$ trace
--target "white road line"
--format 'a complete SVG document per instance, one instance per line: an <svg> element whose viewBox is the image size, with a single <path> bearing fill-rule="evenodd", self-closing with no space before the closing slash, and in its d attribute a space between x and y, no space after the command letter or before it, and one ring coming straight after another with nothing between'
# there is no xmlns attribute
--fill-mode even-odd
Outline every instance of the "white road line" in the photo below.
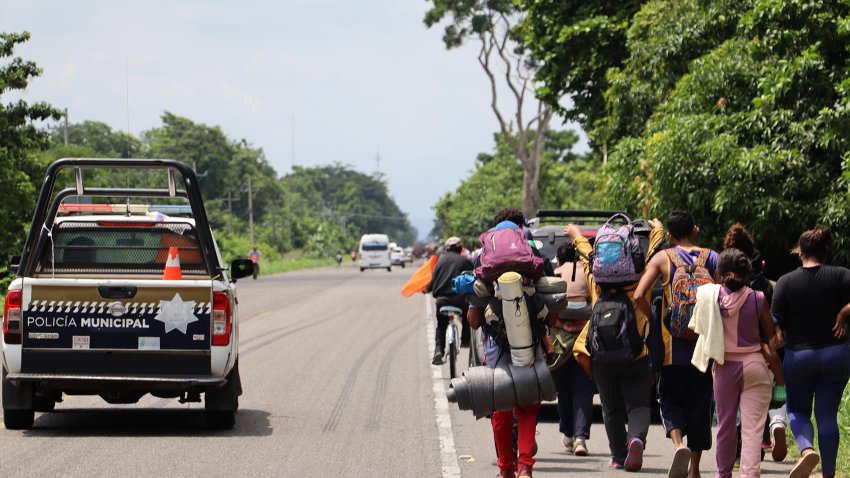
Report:
<svg viewBox="0 0 850 478"><path fill-rule="evenodd" d="M455 444L448 403L443 382L442 366L432 365L432 380L436 421L438 426L440 454L443 478L457 478L461 476ZM433 311L433 303L430 295L425 295L426 335L428 356L432 355L435 339L435 317Z"/></svg>

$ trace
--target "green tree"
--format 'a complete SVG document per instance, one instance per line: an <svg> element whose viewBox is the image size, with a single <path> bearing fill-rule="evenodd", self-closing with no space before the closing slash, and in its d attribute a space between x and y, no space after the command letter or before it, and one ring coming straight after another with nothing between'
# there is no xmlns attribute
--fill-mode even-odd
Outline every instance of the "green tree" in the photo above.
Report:
<svg viewBox="0 0 850 478"><path fill-rule="evenodd" d="M521 168L522 178L521 187L522 197L521 206L526 215L532 215L539 209L541 201L539 186L541 171L541 153L544 140L543 136L553 116L553 107L536 99L534 95L534 75L538 66L533 58L518 39L513 27L522 20L524 13L510 0L430 0L434 5L425 15L424 22L429 28L447 19L443 39L447 49L458 47L468 40L477 41L480 45L478 60L490 83L491 108L498 121L500 130L512 152L514 160ZM503 112L499 95L506 89L512 105L511 109ZM529 119L525 115L528 110L534 110Z"/></svg>
<svg viewBox="0 0 850 478"><path fill-rule="evenodd" d="M588 133L591 145L602 148L604 154L606 142L595 132L606 116L605 91L609 88L606 73L610 68L620 66L627 59L626 36L632 18L643 2L635 0L518 0L518 4L528 13L516 29L540 65L535 77L543 84L536 92L546 102L557 109L569 120L578 122ZM571 101L568 105L560 104L563 97L569 97Z"/></svg>
<svg viewBox="0 0 850 478"><path fill-rule="evenodd" d="M92 156L97 157L126 158L135 158L139 157L142 147L141 141L128 133L113 130L109 125L96 121L86 120L81 123L72 124L68 125L68 144L86 147L90 149ZM59 126L51 129L51 141L54 147L64 144L64 138L65 134L64 127Z"/></svg>
<svg viewBox="0 0 850 478"><path fill-rule="evenodd" d="M695 214L705 240L717 245L728 226L737 220L748 224L768 257L780 263L789 260L788 251L801 231L821 221L834 227L840 242L836 255L838 263L850 264L850 135L850 6L843 2L758 0L741 2L669 2L652 0L637 13L628 35L629 58L621 69L611 72L612 84L606 96L614 140L607 190L614 206L659 216L674 208L687 208ZM614 105L641 105L621 112Z"/></svg>
<svg viewBox="0 0 850 478"><path fill-rule="evenodd" d="M386 233L394 241L402 245L413 245L417 237L416 230L410 224L408 219L389 194L387 186L381 175L370 176L360 173L350 167L338 164L328 166L307 168L295 167L294 172L283 179L290 219L293 246L299 248L320 247L327 251L354 247L363 233Z"/></svg>
<svg viewBox="0 0 850 478"><path fill-rule="evenodd" d="M476 245L478 235L489 228L495 212L505 207L515 207L520 203L522 178L521 173L515 166L516 160L508 143L500 133L496 133L494 154L480 153L477 158L475 168L456 190L441 197L434 207L436 217L434 233L440 238L454 235L462 238L466 244ZM590 158L578 155L572 151L579 138L575 132L567 130L556 131L550 130L544 134L541 158L542 164L540 186L542 198L542 207L556 209L598 208L602 200L599 193L603 179L598 173L602 165Z"/></svg>
<svg viewBox="0 0 850 478"><path fill-rule="evenodd" d="M0 206L0 250L3 258L20 252L28 223L31 218L38 186L42 178L44 165L37 158L35 153L48 147L48 135L36 127L39 122L60 117L59 112L46 103L40 102L32 104L19 100L11 103L0 103L0 189L3 193L3 200ZM30 80L40 75L41 71L35 63L13 56L16 45L26 42L30 37L29 33L0 33L0 97L10 92L26 89Z"/></svg>

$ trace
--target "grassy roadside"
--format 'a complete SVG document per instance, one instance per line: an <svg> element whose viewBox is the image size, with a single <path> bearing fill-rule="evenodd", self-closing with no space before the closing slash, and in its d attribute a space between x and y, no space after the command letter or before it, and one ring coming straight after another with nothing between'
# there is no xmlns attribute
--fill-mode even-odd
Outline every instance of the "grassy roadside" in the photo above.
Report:
<svg viewBox="0 0 850 478"><path fill-rule="evenodd" d="M330 266L335 264L334 258L330 257L318 257L307 255L300 251L294 251L282 255L282 257L269 260L270 261L261 260L261 275L267 275L298 270Z"/></svg>
<svg viewBox="0 0 850 478"><path fill-rule="evenodd" d="M850 383L844 391L838 413L838 422L840 437L839 448L837 456L836 469L836 478L850 478ZM789 427L786 437L789 447L789 455L796 460L800 455L797 445L791 433ZM818 448L817 427L813 417L812 421L815 425L815 447ZM820 477L820 466L818 466L816 476Z"/></svg>

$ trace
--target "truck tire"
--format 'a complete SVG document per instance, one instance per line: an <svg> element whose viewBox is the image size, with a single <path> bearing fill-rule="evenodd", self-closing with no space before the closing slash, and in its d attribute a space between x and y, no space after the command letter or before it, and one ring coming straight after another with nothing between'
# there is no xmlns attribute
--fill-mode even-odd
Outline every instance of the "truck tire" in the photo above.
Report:
<svg viewBox="0 0 850 478"><path fill-rule="evenodd" d="M3 414L4 424L5 428L12 430L22 430L29 429L32 427L34 420L34 410L10 410L4 409Z"/></svg>
<svg viewBox="0 0 850 478"><path fill-rule="evenodd" d="M237 360L233 368L227 377L228 380L226 385L219 389L209 390L205 393L205 405L208 428L218 430L230 430L235 426L236 414L239 406L238 399L242 392Z"/></svg>
<svg viewBox="0 0 850 478"><path fill-rule="evenodd" d="M215 430L230 430L235 426L236 416L236 411L235 409L231 411L206 411L208 427Z"/></svg>
<svg viewBox="0 0 850 478"><path fill-rule="evenodd" d="M8 429L19 430L32 428L34 418L34 393L32 387L28 385L23 385L19 387L13 386L6 378L7 372L4 366L2 369L2 397L4 426Z"/></svg>

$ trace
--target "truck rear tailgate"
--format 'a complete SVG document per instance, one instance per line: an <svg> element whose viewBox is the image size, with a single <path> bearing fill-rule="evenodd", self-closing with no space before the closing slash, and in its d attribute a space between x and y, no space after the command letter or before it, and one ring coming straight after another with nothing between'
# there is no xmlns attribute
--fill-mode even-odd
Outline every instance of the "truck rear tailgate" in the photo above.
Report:
<svg viewBox="0 0 850 478"><path fill-rule="evenodd" d="M130 374L201 375L210 373L210 351L212 296L212 280L202 280L55 279L24 279L23 309L21 373L62 373L119 375Z"/></svg>

